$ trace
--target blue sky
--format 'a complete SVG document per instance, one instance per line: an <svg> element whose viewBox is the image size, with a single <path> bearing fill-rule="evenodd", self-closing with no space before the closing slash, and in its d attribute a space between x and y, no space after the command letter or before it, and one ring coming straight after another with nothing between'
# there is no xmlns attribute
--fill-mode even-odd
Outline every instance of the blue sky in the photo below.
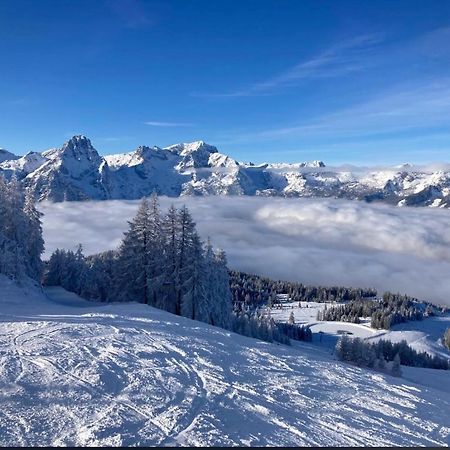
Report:
<svg viewBox="0 0 450 450"><path fill-rule="evenodd" d="M19 154L59 146L73 134L86 134L102 155L131 150L142 144L164 146L181 141L204 140L240 160L258 162L321 159L328 163L377 164L411 162L450 161L450 1L391 0L387 1L263 0L208 0L149 1L141 0L1 0L0 5L0 146Z"/></svg>

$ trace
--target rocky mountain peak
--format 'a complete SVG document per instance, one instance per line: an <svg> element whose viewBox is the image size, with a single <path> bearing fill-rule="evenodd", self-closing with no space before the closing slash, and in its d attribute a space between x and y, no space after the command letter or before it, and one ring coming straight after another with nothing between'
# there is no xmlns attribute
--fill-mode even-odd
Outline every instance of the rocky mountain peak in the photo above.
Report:
<svg viewBox="0 0 450 450"><path fill-rule="evenodd" d="M94 160L96 161L100 158L98 153L92 145L91 141L87 137L83 135L74 136L61 147L60 154L63 156L72 157L78 160L84 159L88 159L90 161Z"/></svg>
<svg viewBox="0 0 450 450"><path fill-rule="evenodd" d="M162 151L161 147L155 146L151 147L143 145L141 145L135 150L135 154L139 156L144 158L148 156Z"/></svg>
<svg viewBox="0 0 450 450"><path fill-rule="evenodd" d="M218 149L214 146L208 144L201 140L200 141L196 141L189 143L179 143L165 148L182 156L188 156L194 153L207 153L209 154L218 152Z"/></svg>

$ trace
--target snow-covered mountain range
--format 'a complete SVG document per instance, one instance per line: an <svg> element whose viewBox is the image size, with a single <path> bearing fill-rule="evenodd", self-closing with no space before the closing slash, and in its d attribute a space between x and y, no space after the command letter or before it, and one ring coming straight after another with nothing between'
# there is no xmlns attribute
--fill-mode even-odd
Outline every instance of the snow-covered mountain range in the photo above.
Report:
<svg viewBox="0 0 450 450"><path fill-rule="evenodd" d="M217 148L202 141L177 144L165 148L141 146L132 152L107 156L101 156L85 136L74 136L60 148L54 148L41 153L30 152L20 158L4 150L0 150L0 172L8 178L14 175L40 200L62 201L67 200L137 199L155 192L161 195L173 196L190 195L244 195L298 197L328 197L386 202L403 206L450 206L450 171L442 170L434 171L415 169L406 165L380 170L364 170L327 168L321 160L294 164L261 164L243 163L219 152Z"/></svg>

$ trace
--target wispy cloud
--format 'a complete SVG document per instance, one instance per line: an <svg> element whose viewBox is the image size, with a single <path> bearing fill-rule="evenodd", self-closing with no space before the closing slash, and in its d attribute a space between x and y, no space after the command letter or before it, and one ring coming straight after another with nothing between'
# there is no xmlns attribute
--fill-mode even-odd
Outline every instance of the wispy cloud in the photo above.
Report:
<svg viewBox="0 0 450 450"><path fill-rule="evenodd" d="M380 135L405 131L421 130L450 125L450 77L406 87L402 85L379 93L371 99L363 103L310 119L295 122L288 125L251 133L239 134L232 137L230 141L239 142L276 139L283 137L311 138L316 137L335 137L344 138L373 135Z"/></svg>
<svg viewBox="0 0 450 450"><path fill-rule="evenodd" d="M327 78L342 76L369 67L372 63L370 58L376 45L383 41L383 36L380 34L372 34L358 36L351 39L344 40L335 44L308 60L300 62L300 63L275 76L249 86L243 89L224 93L193 93L192 96L218 98L227 98L266 95L271 95L278 89L296 85L301 82L308 79Z"/></svg>
<svg viewBox="0 0 450 450"><path fill-rule="evenodd" d="M181 122L174 122L154 121L146 121L145 124L149 126L158 127L190 127L195 125L193 123Z"/></svg>

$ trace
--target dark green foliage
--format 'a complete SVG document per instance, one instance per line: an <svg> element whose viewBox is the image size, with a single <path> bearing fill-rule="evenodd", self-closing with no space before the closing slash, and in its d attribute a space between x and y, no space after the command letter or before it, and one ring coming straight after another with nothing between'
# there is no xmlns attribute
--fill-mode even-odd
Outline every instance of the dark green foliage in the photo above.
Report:
<svg viewBox="0 0 450 450"><path fill-rule="evenodd" d="M376 296L377 292L373 289L350 288L340 287L306 286L301 283L291 282L279 280L273 280L268 278L242 272L230 270L230 284L235 308L239 305L244 305L253 308L271 303L272 307L276 302L276 298L277 294L287 294L290 300L294 302L301 301L307 302L311 301L320 302L343 302L362 299Z"/></svg>
<svg viewBox="0 0 450 450"><path fill-rule="evenodd" d="M368 300L352 301L343 305L333 307L318 313L318 320L331 321L339 321L359 323L359 317L371 317L371 327L378 329L389 329L395 324L413 320L422 320L425 315L423 311L427 311L426 317L434 314L435 306L426 302L420 302L416 299L405 295L395 294L386 292L381 300Z"/></svg>
<svg viewBox="0 0 450 450"><path fill-rule="evenodd" d="M371 327L379 329L390 329L391 326L396 324L412 320L423 320L425 308L432 310L432 305L424 302L419 302L417 299L403 295L387 292L383 294L383 300L379 303L379 307L372 314Z"/></svg>
<svg viewBox="0 0 450 450"><path fill-rule="evenodd" d="M387 340L380 340L375 343L366 342L359 338L350 338L345 336L339 339L335 349L337 357L344 361L352 362L362 367L369 367L381 370L386 366L393 375L399 375L399 364L406 366L420 367L446 370L450 369L449 360L431 355L425 352L418 352L409 346L405 340L398 343L393 343Z"/></svg>
<svg viewBox="0 0 450 450"><path fill-rule="evenodd" d="M242 335L259 339L269 342L278 342L286 345L290 345L289 337L282 331L277 323L271 318L258 312L234 312L233 315L231 330Z"/></svg>
<svg viewBox="0 0 450 450"><path fill-rule="evenodd" d="M450 350L450 328L447 328L444 334L443 338L443 342L446 348Z"/></svg>
<svg viewBox="0 0 450 450"><path fill-rule="evenodd" d="M278 323L277 325L282 333L286 335L290 338L294 340L310 342L312 341L312 332L308 326L299 325L287 323Z"/></svg>

